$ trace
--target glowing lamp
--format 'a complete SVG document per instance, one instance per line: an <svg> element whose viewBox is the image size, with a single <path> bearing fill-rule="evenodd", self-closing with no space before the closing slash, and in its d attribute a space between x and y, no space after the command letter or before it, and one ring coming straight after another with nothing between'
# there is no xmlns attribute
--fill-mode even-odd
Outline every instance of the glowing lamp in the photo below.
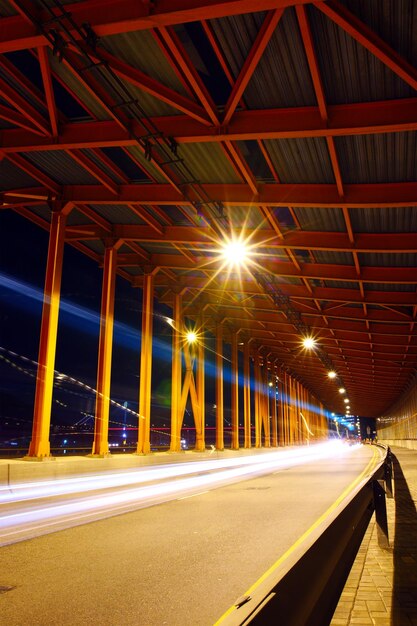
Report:
<svg viewBox="0 0 417 626"><path fill-rule="evenodd" d="M303 339L303 347L306 349L312 349L315 347L316 343L315 339L311 337L307 337Z"/></svg>
<svg viewBox="0 0 417 626"><path fill-rule="evenodd" d="M242 242L238 240L232 240L223 245L222 255L225 261L230 265L234 265L236 266L241 265L247 260L248 254L248 249L246 245Z"/></svg>
<svg viewBox="0 0 417 626"><path fill-rule="evenodd" d="M197 334L193 331L188 331L186 335L186 339L188 343L195 343L197 339Z"/></svg>

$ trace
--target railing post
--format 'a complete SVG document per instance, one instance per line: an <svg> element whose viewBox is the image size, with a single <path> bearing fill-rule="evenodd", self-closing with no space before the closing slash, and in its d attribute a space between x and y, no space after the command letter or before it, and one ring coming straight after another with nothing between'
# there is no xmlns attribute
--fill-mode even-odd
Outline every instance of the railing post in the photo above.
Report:
<svg viewBox="0 0 417 626"><path fill-rule="evenodd" d="M378 542L379 547L385 549L389 548L387 513L386 505L385 492L383 485L384 481L374 480L373 483L373 492L375 513L376 519Z"/></svg>

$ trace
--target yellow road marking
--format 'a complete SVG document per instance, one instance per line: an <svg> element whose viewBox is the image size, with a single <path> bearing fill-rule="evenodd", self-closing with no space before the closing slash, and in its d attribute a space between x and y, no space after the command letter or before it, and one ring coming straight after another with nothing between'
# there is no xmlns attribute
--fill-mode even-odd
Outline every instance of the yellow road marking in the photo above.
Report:
<svg viewBox="0 0 417 626"><path fill-rule="evenodd" d="M363 478L367 473L371 471L376 463L377 452L377 448L373 447L373 457L362 472L342 493L337 499L310 527L256 582L242 595L245 596L249 595L280 565L300 546L303 542L326 518L343 500ZM217 626L237 608L234 604L215 622L214 626Z"/></svg>

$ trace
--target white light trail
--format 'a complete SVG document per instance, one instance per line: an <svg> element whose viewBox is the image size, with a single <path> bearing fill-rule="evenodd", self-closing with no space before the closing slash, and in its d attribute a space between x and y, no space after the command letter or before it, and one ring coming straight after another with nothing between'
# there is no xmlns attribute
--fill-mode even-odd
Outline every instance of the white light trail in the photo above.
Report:
<svg viewBox="0 0 417 626"><path fill-rule="evenodd" d="M0 515L0 542L7 543L16 539L23 533L29 531L41 534L61 522L66 526L82 523L82 519L88 522L91 517L106 517L126 511L150 506L174 499L179 499L231 483L286 468L323 459L330 459L352 450L337 441L328 443L252 456L248 456L231 459L189 462L144 470L140 468L133 472L83 477L13 487L13 493L1 492L2 502L7 505L9 510ZM71 493L75 495L71 500L58 503L38 499L66 495ZM86 492L103 489L104 493L90 494ZM16 510L10 510L10 503L15 504ZM37 499L32 504L27 501Z"/></svg>
<svg viewBox="0 0 417 626"><path fill-rule="evenodd" d="M260 454L259 456L249 455L235 458L177 463L154 467L139 467L134 470L124 471L113 473L104 472L96 475L89 474L76 477L30 483L23 483L0 488L0 503L8 503L56 496L114 487L120 487L169 478L175 478L199 472L217 470L239 466L251 465L255 467L267 461L275 462L279 465L290 460L302 461L323 453L340 452L341 444L338 440L321 444L317 444L309 448L303 446L275 452Z"/></svg>

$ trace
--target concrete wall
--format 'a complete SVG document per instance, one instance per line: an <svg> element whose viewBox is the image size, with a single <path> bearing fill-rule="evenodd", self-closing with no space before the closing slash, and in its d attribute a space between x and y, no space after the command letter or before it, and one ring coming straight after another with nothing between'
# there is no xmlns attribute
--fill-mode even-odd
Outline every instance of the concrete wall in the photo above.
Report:
<svg viewBox="0 0 417 626"><path fill-rule="evenodd" d="M417 382L412 386L408 391L386 414L380 417L376 421L378 440L391 445L395 445L411 449L417 449Z"/></svg>
<svg viewBox="0 0 417 626"><path fill-rule="evenodd" d="M417 439L378 439L378 443L382 443L387 445L388 446L396 446L405 448L413 450L417 450Z"/></svg>

